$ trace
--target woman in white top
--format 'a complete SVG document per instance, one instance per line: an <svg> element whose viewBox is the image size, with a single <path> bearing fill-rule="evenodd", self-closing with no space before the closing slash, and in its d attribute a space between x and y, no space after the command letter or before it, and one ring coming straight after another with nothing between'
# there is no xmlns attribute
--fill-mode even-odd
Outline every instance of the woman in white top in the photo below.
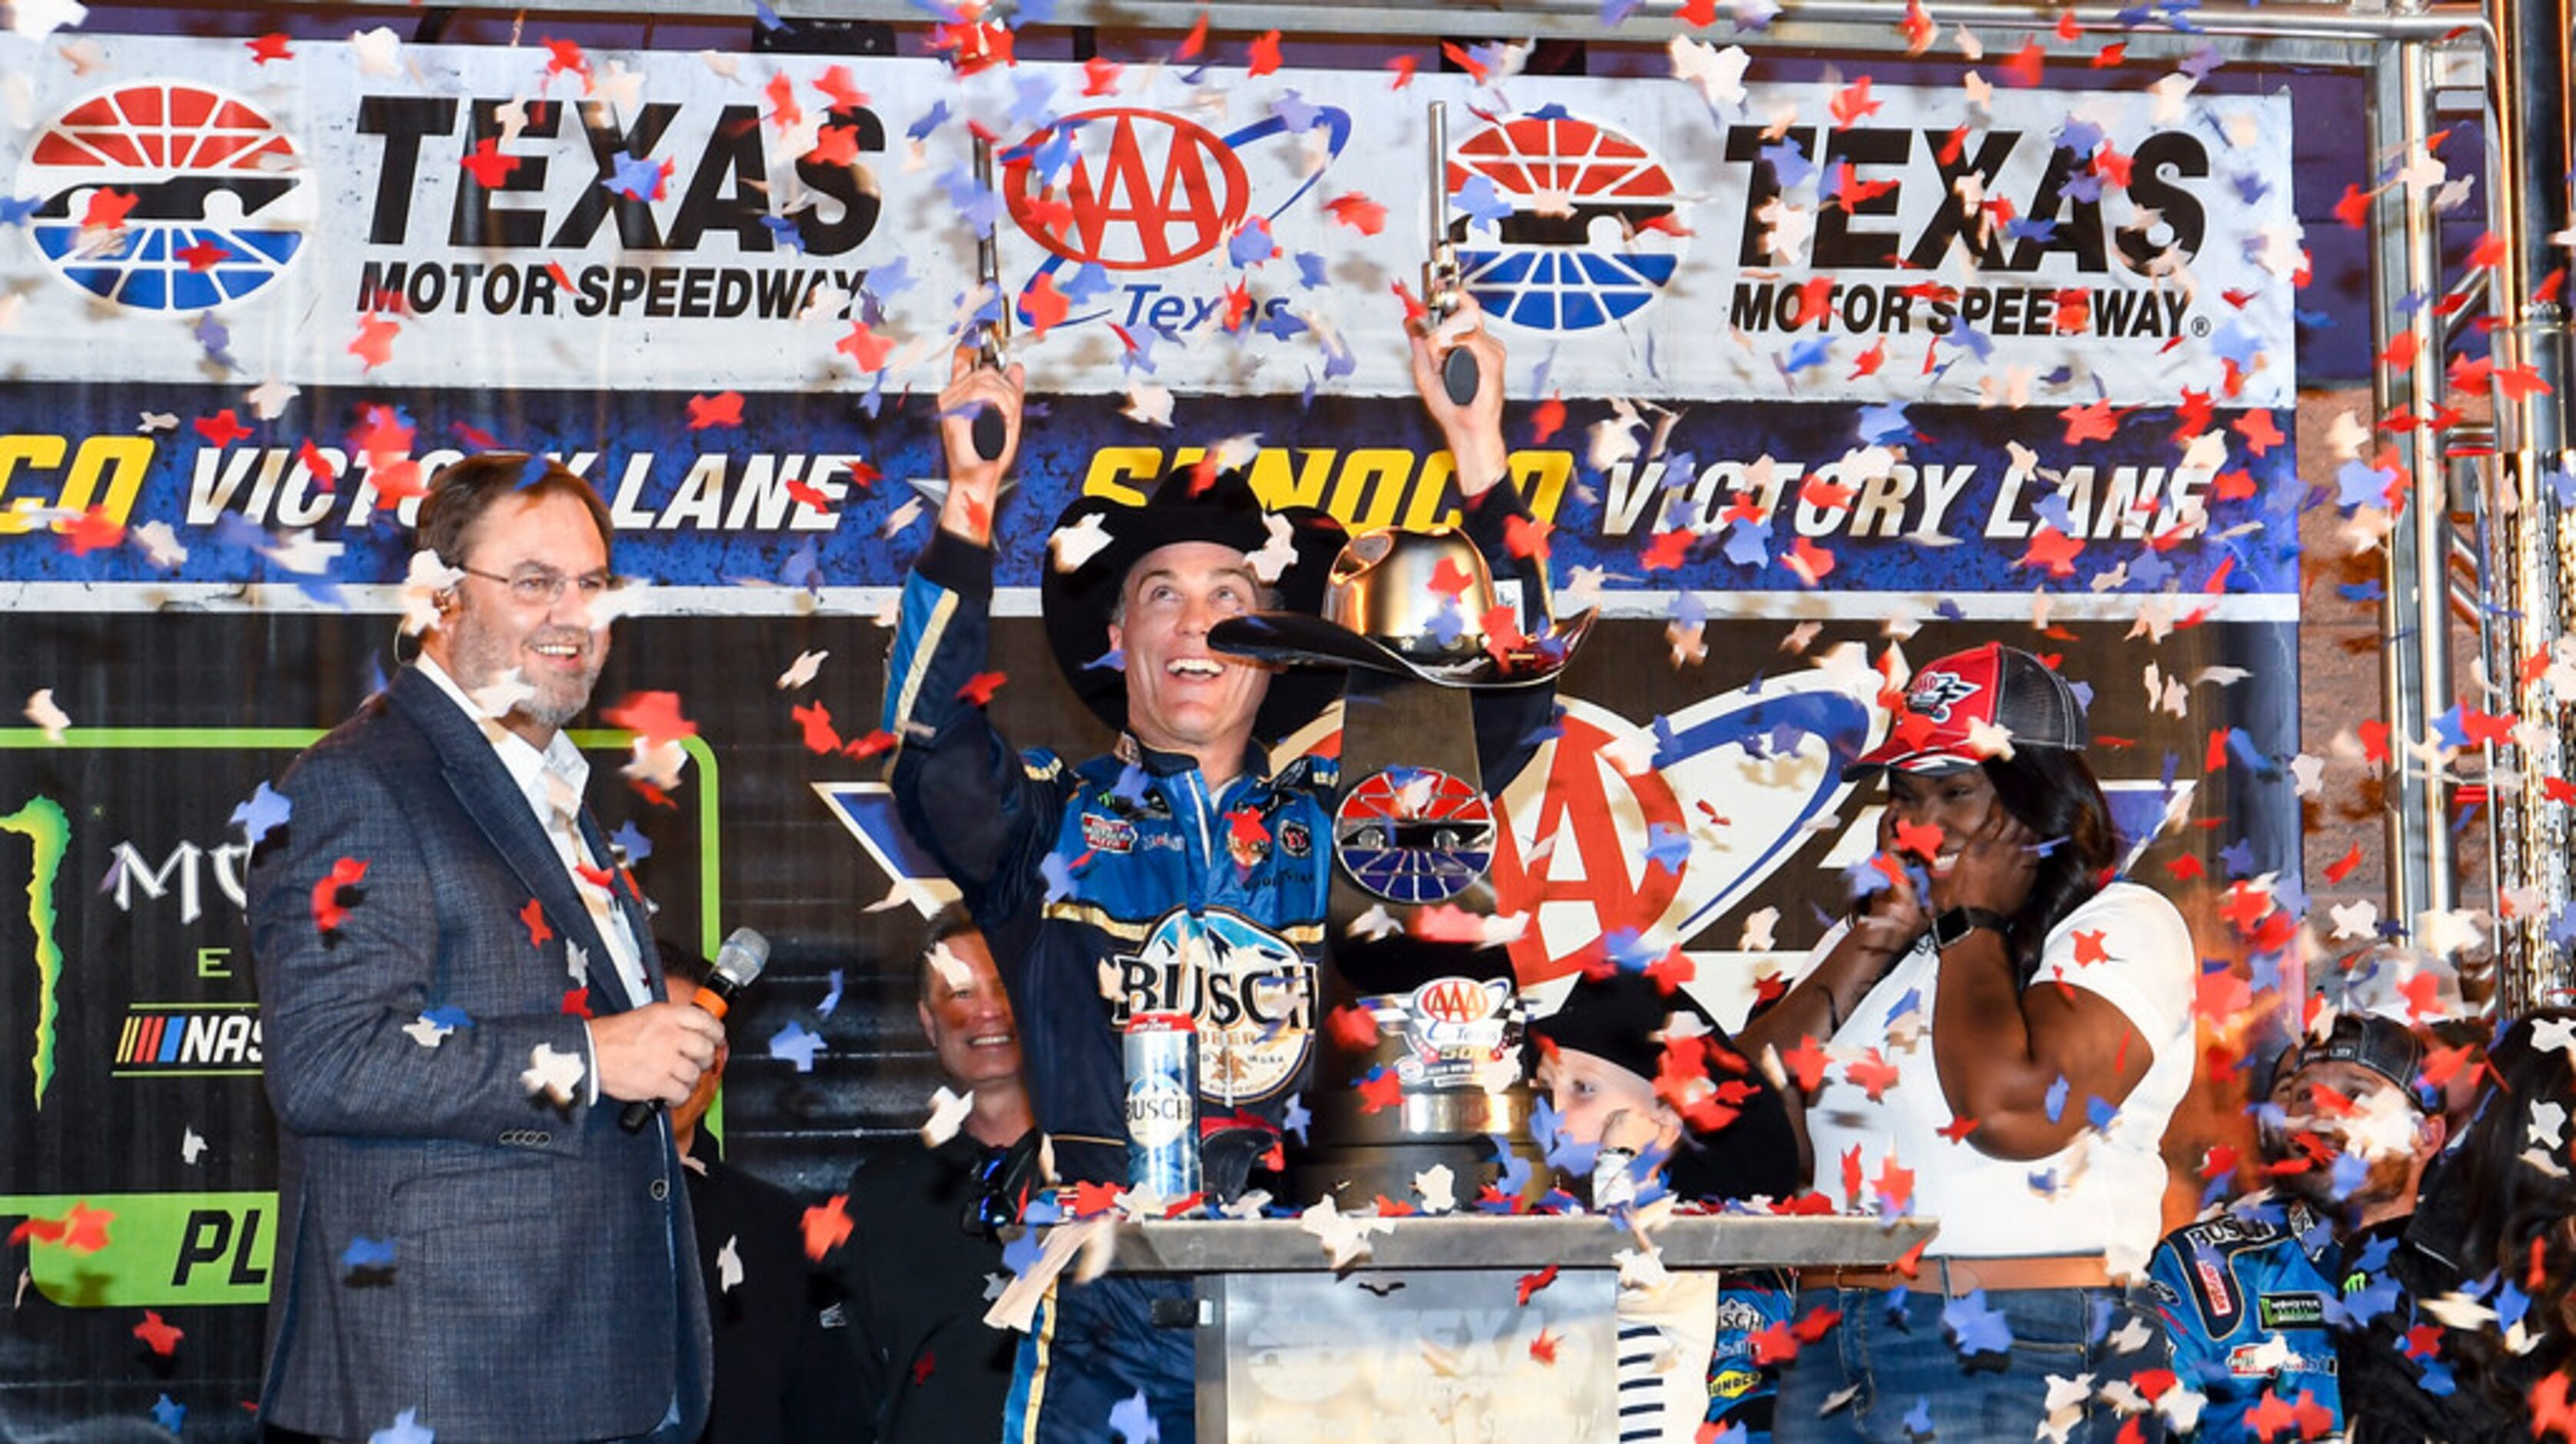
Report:
<svg viewBox="0 0 2576 1444"><path fill-rule="evenodd" d="M1776 1420L1781 1439L1996 1441L2113 1439L2120 1421L2102 1388L2153 1364L2154 1310L2130 1291L2161 1231L2161 1134L2192 1076L2194 947L2181 917L2159 894L2115 878L2119 847L2099 785L2081 754L2088 733L2073 689L2033 655L1992 644L1932 662L1916 673L1885 741L1845 770L1847 780L1884 773L1888 804L1856 911L1821 942L1802 981L1739 1034L1747 1052L1776 1047L1793 1074L1789 1100L1809 1142L1817 1188L1854 1212L1937 1217L1940 1229L1916 1269L1806 1269L1797 1311L1839 1310L1839 1326L1800 1351L1783 1376Z"/></svg>

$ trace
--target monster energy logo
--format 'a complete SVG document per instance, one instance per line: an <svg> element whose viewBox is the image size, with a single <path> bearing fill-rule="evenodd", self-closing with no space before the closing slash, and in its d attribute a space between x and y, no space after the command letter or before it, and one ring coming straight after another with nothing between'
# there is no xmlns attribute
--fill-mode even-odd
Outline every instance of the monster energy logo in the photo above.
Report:
<svg viewBox="0 0 2576 1444"><path fill-rule="evenodd" d="M69 828L66 812L51 798L36 795L16 812L0 818L0 831L19 833L29 838L33 853L27 890L29 925L33 936L37 981L37 1005L33 1030L33 1100L40 1111L55 1067L55 1028L63 957L57 938L57 916L54 901L55 881L68 850Z"/></svg>

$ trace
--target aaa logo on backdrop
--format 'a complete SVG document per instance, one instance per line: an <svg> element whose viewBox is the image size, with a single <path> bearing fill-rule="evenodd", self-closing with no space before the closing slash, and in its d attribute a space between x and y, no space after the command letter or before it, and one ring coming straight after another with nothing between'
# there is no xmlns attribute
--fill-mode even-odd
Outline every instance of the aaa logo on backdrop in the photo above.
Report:
<svg viewBox="0 0 2576 1444"><path fill-rule="evenodd" d="M219 90L188 81L129 83L76 102L45 126L29 150L17 183L40 197L30 229L37 247L60 277L88 294L142 311L193 311L239 300L276 280L300 253L316 214L316 184L291 140L262 111Z"/></svg>
<svg viewBox="0 0 2576 1444"><path fill-rule="evenodd" d="M1531 924L1512 948L1515 969L1524 986L1565 975L1603 938L1622 930L1683 944L1776 873L1841 796L1840 767L1866 747L1873 722L1871 707L1818 677L1769 680L1710 698L1644 727L1592 702L1562 698L1561 733L1502 795L1508 817L1493 870L1500 910L1529 913ZM1736 940L1716 937L1703 945L1730 949ZM1630 773L1622 766L1649 757L1652 765Z"/></svg>
<svg viewBox="0 0 2576 1444"><path fill-rule="evenodd" d="M1684 253L1678 227L1667 229L1680 203L1673 180L1656 158L1630 137L1552 106L1481 130L1458 144L1447 168L1460 264L1467 287L1486 312L1525 328L1543 331L1586 331L1619 322L1649 306L1671 281ZM1458 200L1473 180L1489 181L1496 200L1509 207L1490 232L1473 227Z"/></svg>
<svg viewBox="0 0 2576 1444"><path fill-rule="evenodd" d="M1305 197L1347 145L1353 125L1348 111L1315 106L1297 132L1277 113L1222 136L1182 117L1154 110L1120 107L1073 114L1004 154L999 187L1017 226L1051 254L1028 279L1057 275L1067 264L1095 263L1111 273L1146 273L1182 267L1212 254L1256 212L1267 223ZM1303 158L1292 137L1319 131L1326 141L1322 162L1300 173ZM1277 153L1274 164L1246 165L1264 145ZM1110 313L1105 311L1069 318L1068 325Z"/></svg>

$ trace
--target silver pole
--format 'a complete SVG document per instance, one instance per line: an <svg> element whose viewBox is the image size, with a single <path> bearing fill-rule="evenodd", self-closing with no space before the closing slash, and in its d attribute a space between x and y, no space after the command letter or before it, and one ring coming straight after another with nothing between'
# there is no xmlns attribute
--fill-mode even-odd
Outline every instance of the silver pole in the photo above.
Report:
<svg viewBox="0 0 2576 1444"><path fill-rule="evenodd" d="M2429 767L2407 747L2424 739L2428 720L2448 706L2448 490L2438 437L2431 426L2417 426L2403 434L2400 458L2409 486L2399 526L2386 537L2386 593L2381 602L2383 705L2391 736L2385 811L2388 914L2413 929L2423 913L2455 907L2457 890L2447 824L2449 783L2440 767ZM2429 305L2401 309L2400 298L2440 293L2439 254L2428 207L2412 202L2404 185L2384 188L2373 205L2371 229L2380 284L2372 290L2374 349L2382 354L2401 338L2413 339L2414 357L2402 371L2380 364L2373 371L2375 413L2420 412L2443 395L2442 341ZM2372 130L2380 155L2424 156L2428 137L2430 47L2410 38L2387 46L2373 76Z"/></svg>

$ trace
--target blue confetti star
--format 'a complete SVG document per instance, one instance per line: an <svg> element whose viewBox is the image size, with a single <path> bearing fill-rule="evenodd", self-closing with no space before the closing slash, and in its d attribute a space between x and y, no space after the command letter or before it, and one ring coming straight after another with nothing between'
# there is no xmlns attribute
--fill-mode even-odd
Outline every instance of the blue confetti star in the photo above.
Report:
<svg viewBox="0 0 2576 1444"><path fill-rule="evenodd" d="M1472 227L1479 226L1493 232L1498 222L1511 216L1515 208L1511 202L1501 197L1495 184L1489 177L1480 173L1470 175L1452 199L1452 214L1467 217Z"/></svg>
<svg viewBox="0 0 2576 1444"><path fill-rule="evenodd" d="M1963 1297L1951 1300L1944 1306L1943 1323L1953 1338L1958 1353L1964 1358L1983 1353L2009 1353L2013 1344L2013 1336L2002 1313L1988 1306L1981 1288Z"/></svg>
<svg viewBox="0 0 2576 1444"><path fill-rule="evenodd" d="M244 826L246 844L255 850L269 831L288 822L292 811L291 799L273 790L265 780L257 784L253 797L237 806L229 817L230 824Z"/></svg>
<svg viewBox="0 0 2576 1444"><path fill-rule="evenodd" d="M942 100L936 103L904 132L909 140L920 141L925 139L949 118L951 112L946 102Z"/></svg>
<svg viewBox="0 0 2576 1444"><path fill-rule="evenodd" d="M1145 1393L1141 1390L1112 1407L1109 1417L1109 1427L1126 1444L1159 1444L1159 1427L1153 1416Z"/></svg>
<svg viewBox="0 0 2576 1444"><path fill-rule="evenodd" d="M1679 876L1692 851L1692 843L1688 832L1660 822L1651 823L1645 857L1663 867L1669 876Z"/></svg>
<svg viewBox="0 0 2576 1444"><path fill-rule="evenodd" d="M28 226L31 218L44 199L40 196L19 197L0 193L0 225Z"/></svg>
<svg viewBox="0 0 2576 1444"><path fill-rule="evenodd" d="M621 152L614 158L612 174L599 182L603 187L632 201L650 200L662 182L661 165L648 157L638 157L626 152Z"/></svg>
<svg viewBox="0 0 2576 1444"><path fill-rule="evenodd" d="M797 1073L803 1074L812 1072L816 1056L824 1050L824 1040L821 1035L808 1031L797 1021L792 1020L769 1040L768 1051L770 1057L794 1062Z"/></svg>
<svg viewBox="0 0 2576 1444"><path fill-rule="evenodd" d="M1078 885L1069 862L1060 852L1050 852L1041 859L1041 875L1046 887L1044 901L1050 905L1077 896Z"/></svg>
<svg viewBox="0 0 2576 1444"><path fill-rule="evenodd" d="M622 824L609 840L613 848L623 855L624 864L629 867L639 864L651 856L654 850L652 844L630 819Z"/></svg>
<svg viewBox="0 0 2576 1444"><path fill-rule="evenodd" d="M1312 1121L1312 1114L1302 1103L1302 1093L1291 1095L1284 1106L1280 1126L1283 1133L1294 1134L1301 1144L1307 1142L1307 1133Z"/></svg>
<svg viewBox="0 0 2576 1444"><path fill-rule="evenodd" d="M1313 128L1322 116L1322 108L1304 100L1298 91L1290 88L1271 104L1271 115L1280 120L1285 130L1290 133L1302 133Z"/></svg>
<svg viewBox="0 0 2576 1444"><path fill-rule="evenodd" d="M2071 1088L2069 1080L2061 1073L2047 1090L2044 1100L2045 1116L2052 1125L2061 1121Z"/></svg>
<svg viewBox="0 0 2576 1444"><path fill-rule="evenodd" d="M836 1011L844 996L845 980L845 969L833 968L828 971L828 992L818 1003L816 1008L817 1016L830 1017Z"/></svg>
<svg viewBox="0 0 2576 1444"><path fill-rule="evenodd" d="M1002 1251L1002 1263L1016 1275L1024 1273L1038 1262L1043 1255L1044 1247L1033 1219L1031 1225L1022 1232L1020 1236L1007 1242ZM1038 1200L1032 1199L1033 1210Z"/></svg>
<svg viewBox="0 0 2576 1444"><path fill-rule="evenodd" d="M433 1025L451 1029L468 1029L474 1026L470 1015L458 1005L444 1004L423 1011L421 1016Z"/></svg>
<svg viewBox="0 0 2576 1444"><path fill-rule="evenodd" d="M1857 430L1861 441L1874 444L1907 440L1913 435L1914 427L1907 417L1905 403L1886 403L1862 407Z"/></svg>
<svg viewBox="0 0 2576 1444"><path fill-rule="evenodd" d="M375 1240L360 1236L354 1236L341 1257L343 1273L351 1274L368 1271L390 1271L396 1267L396 1247L392 1240Z"/></svg>
<svg viewBox="0 0 2576 1444"><path fill-rule="evenodd" d="M181 1432L188 1412L185 1406L174 1401L165 1393L161 1393L151 1410L155 1422L175 1435Z"/></svg>
<svg viewBox="0 0 2576 1444"><path fill-rule="evenodd" d="M1919 1439L1928 1438L1935 1434L1927 1396L1918 1395L1913 1405L1903 1417L1902 1426L1910 1437Z"/></svg>
<svg viewBox="0 0 2576 1444"><path fill-rule="evenodd" d="M1076 267L1069 278L1059 285L1059 291L1070 301L1078 304L1085 303L1112 290L1113 286L1104 267L1098 263L1087 261Z"/></svg>

